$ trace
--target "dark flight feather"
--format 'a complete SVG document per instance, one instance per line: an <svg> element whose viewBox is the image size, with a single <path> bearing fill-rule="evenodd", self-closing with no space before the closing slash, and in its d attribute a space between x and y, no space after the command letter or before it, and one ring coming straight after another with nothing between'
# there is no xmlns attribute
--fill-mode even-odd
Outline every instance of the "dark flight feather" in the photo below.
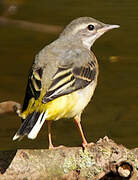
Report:
<svg viewBox="0 0 138 180"><path fill-rule="evenodd" d="M73 92L83 88L90 84L95 78L96 76L96 70L95 63L92 61L87 64L87 65L79 67L75 67L71 69L70 66L68 69L67 67L63 68L63 67L58 69L57 73L54 75L52 84L46 93L44 97L42 102L45 103L49 102L50 101L54 100L54 99L59 97ZM58 77L56 78L54 78L54 77ZM60 75L61 73L61 77Z"/></svg>

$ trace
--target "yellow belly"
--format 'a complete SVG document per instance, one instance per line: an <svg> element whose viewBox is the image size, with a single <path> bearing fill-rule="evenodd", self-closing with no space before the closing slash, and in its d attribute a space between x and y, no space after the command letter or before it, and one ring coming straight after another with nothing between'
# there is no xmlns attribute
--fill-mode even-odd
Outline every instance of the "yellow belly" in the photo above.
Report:
<svg viewBox="0 0 138 180"><path fill-rule="evenodd" d="M57 120L63 118L68 118L72 117L72 113L71 113L74 108L74 105L75 107L77 100L78 102L78 96L74 93L71 94L62 96L46 104L46 110L48 113L47 120Z"/></svg>
<svg viewBox="0 0 138 180"><path fill-rule="evenodd" d="M54 101L47 102L49 103L43 104L41 103L41 99L36 100L33 98L31 99L27 108L21 115L22 118L24 119L30 114L35 111L40 112L48 111L47 112L47 120L57 120L63 118L68 118L72 117L71 112L74 107L76 104L78 100L78 95L76 93L72 93L72 94L62 96L53 100Z"/></svg>
<svg viewBox="0 0 138 180"><path fill-rule="evenodd" d="M83 110L90 100L92 96L96 85L94 84L90 84L89 86L85 87L85 88L72 93L67 95L62 96L53 100L45 104L42 104L42 98L37 99L39 100L34 100L34 98L32 98L28 106L28 107L21 115L21 116L24 120L28 115L29 114L35 111L40 112L47 112L47 115L46 120L57 120L63 118L70 118L75 116L83 111Z"/></svg>

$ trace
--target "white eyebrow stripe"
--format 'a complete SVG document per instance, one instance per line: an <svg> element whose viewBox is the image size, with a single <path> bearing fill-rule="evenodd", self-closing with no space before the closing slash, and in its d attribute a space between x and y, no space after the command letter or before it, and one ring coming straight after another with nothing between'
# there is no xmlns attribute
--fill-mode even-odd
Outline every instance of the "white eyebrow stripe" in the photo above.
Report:
<svg viewBox="0 0 138 180"><path fill-rule="evenodd" d="M90 23L85 23L75 26L77 27L73 30L73 34L77 33L79 30L84 29L90 24L94 25L94 26L98 24L96 23L92 23L94 22Z"/></svg>

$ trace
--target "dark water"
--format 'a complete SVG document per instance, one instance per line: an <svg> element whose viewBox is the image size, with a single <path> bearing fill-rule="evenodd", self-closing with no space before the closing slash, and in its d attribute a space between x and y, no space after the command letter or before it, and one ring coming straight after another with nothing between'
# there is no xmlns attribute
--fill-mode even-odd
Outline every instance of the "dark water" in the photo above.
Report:
<svg viewBox="0 0 138 180"><path fill-rule="evenodd" d="M10 0L0 1L0 16L6 16L13 19L23 20L30 22L53 25L57 25L64 26L69 23L72 19L82 16L89 16L94 17L106 23L115 24L119 24L122 28L108 32L95 43L93 49L99 61L100 69L99 80L98 85L93 98L89 105L85 110L83 114L82 121L83 127L88 141L95 141L106 135L113 139L117 142L125 145L130 148L138 146L138 62L138 0L104 0L94 1L88 0L82 1L78 0L74 1L69 0L63 1L64 0L56 1L34 0L26 1L28 0L13 1L13 5ZM59 33L44 32L28 29L23 27L21 28L13 24L0 24L0 101L13 100L22 103L24 96L27 79L28 71L32 63L35 54L45 45L56 39ZM0 115L0 149L23 148L47 148L47 130L45 125L35 141L25 139L20 142L12 142L12 137L20 125L20 119L13 114L6 115ZM63 144L69 146L78 146L81 142L79 134L74 124L71 120L60 120L62 121L54 122L52 127L53 139L55 145Z"/></svg>

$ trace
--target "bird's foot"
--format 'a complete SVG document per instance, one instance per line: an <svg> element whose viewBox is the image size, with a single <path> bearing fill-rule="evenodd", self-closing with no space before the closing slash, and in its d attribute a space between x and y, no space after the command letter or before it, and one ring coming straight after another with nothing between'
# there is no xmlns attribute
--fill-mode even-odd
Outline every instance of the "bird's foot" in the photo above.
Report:
<svg viewBox="0 0 138 180"><path fill-rule="evenodd" d="M66 147L62 145L55 147L52 145L50 145L49 148L50 150L55 149L59 149L64 147Z"/></svg>
<svg viewBox="0 0 138 180"><path fill-rule="evenodd" d="M94 145L96 143L90 142L92 143L82 142L82 147L85 149L90 146Z"/></svg>
<svg viewBox="0 0 138 180"><path fill-rule="evenodd" d="M51 145L50 143L49 148L50 150L55 148L52 143Z"/></svg>

